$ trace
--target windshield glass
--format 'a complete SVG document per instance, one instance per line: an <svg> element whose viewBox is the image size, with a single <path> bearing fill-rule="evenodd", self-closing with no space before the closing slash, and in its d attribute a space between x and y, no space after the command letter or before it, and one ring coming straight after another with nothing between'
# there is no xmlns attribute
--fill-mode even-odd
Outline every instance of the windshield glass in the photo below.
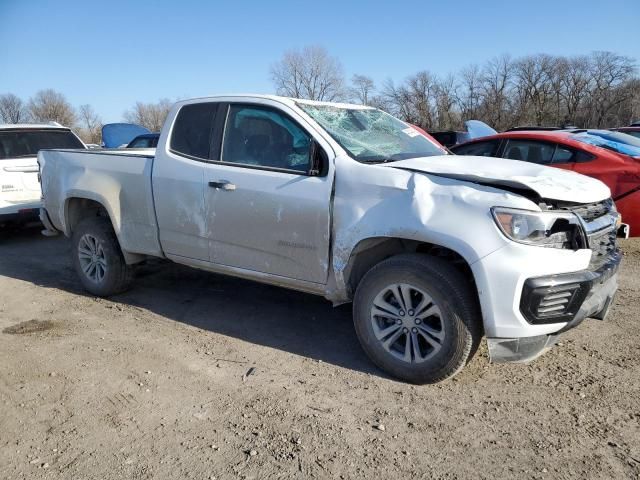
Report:
<svg viewBox="0 0 640 480"><path fill-rule="evenodd" d="M636 138L627 135L611 132L605 134L594 132L584 132L582 133L574 134L573 138L578 141L593 145L636 158L640 158L640 145L636 146L627 142L640 143ZM629 137L629 140L623 138L623 141L616 137L621 136Z"/></svg>
<svg viewBox="0 0 640 480"><path fill-rule="evenodd" d="M447 154L447 153L414 128L390 115L380 110L369 108L355 108L298 103L299 107L307 113L331 135L349 154L353 158L362 162L384 162L412 158Z"/></svg>
<svg viewBox="0 0 640 480"><path fill-rule="evenodd" d="M630 131L624 131L625 134L632 136L636 138L640 138L640 131L634 131L628 130Z"/></svg>
<svg viewBox="0 0 640 480"><path fill-rule="evenodd" d="M36 156L39 150L44 149L56 149L60 148L69 149L84 149L85 147L75 135L70 130L52 130L54 129L40 130L14 130L4 131L0 130L0 160L12 158L31 157Z"/></svg>
<svg viewBox="0 0 640 480"><path fill-rule="evenodd" d="M628 132L620 132L600 130L589 130L587 133L594 135L599 136L607 140L617 142L634 146L640 148L640 140L628 134Z"/></svg>

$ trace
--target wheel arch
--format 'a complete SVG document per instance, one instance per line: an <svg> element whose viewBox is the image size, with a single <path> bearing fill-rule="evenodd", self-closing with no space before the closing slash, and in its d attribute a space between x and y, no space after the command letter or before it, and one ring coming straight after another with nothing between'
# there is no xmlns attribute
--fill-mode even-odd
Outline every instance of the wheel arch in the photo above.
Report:
<svg viewBox="0 0 640 480"><path fill-rule="evenodd" d="M104 199L97 195L78 195L74 196L70 196L65 200L64 209L64 232L65 236L70 237L77 226L80 222L87 218L98 216L108 218L112 226L121 248L121 250L127 264L134 264L144 260L145 256L128 252L123 248L120 239L120 229L117 219L109 208L108 204Z"/></svg>
<svg viewBox="0 0 640 480"><path fill-rule="evenodd" d="M73 196L65 199L64 212L64 232L67 237L70 237L77 226L81 221L89 217L100 216L108 217L115 231L117 226L113 224L113 218L106 207L104 202L91 198L80 196Z"/></svg>
<svg viewBox="0 0 640 480"><path fill-rule="evenodd" d="M352 299L358 285L366 273L377 264L386 259L399 254L414 253L437 257L455 266L469 282L480 305L477 285L471 266L473 259L447 246L417 240L398 237L372 237L361 240L352 250L343 272L343 276L348 297Z"/></svg>

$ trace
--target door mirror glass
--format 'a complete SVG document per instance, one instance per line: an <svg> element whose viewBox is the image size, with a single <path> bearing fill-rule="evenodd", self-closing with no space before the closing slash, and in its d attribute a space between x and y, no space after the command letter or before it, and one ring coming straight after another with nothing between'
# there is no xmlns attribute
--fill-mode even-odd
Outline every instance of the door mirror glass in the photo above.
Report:
<svg viewBox="0 0 640 480"><path fill-rule="evenodd" d="M310 176L322 176L326 175L328 168L328 157L325 152L323 148L319 145L317 141L311 139L311 164L309 172L308 172Z"/></svg>

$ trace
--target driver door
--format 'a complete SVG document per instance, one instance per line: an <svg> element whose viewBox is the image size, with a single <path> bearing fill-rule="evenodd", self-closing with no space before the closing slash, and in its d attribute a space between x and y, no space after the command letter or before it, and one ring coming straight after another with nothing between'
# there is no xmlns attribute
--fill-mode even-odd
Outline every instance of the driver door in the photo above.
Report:
<svg viewBox="0 0 640 480"><path fill-rule="evenodd" d="M279 108L258 104L232 104L227 107L219 157L205 166L205 205L210 237L210 261L217 264L322 284L327 280L330 235L330 208L332 180L330 175L311 172L313 136L295 119Z"/></svg>

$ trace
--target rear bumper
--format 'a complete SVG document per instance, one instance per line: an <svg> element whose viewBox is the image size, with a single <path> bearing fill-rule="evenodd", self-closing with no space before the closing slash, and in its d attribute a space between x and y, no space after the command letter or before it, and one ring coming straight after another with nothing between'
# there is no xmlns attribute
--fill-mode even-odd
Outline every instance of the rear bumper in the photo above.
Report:
<svg viewBox="0 0 640 480"><path fill-rule="evenodd" d="M32 210L38 210L41 206L41 200L29 199L22 201L14 201L0 200L0 217L3 217L7 215L13 215L20 214Z"/></svg>
<svg viewBox="0 0 640 480"><path fill-rule="evenodd" d="M615 296L618 286L618 271L622 256L619 252L615 252L598 270L586 270L574 273L547 276L528 279L524 286L521 301L521 311L526 320L532 324L566 322L559 330L550 334L516 338L487 338L491 360L497 362L526 362L534 359L543 353L555 343L560 334L579 325L585 318L605 319ZM572 294L561 312L556 312L550 317L537 315L541 299L547 295L565 291L568 286Z"/></svg>
<svg viewBox="0 0 640 480"><path fill-rule="evenodd" d="M21 208L19 209L14 209L17 211L0 210L0 224L9 223L23 223L31 221L38 220L39 216L39 208Z"/></svg>

